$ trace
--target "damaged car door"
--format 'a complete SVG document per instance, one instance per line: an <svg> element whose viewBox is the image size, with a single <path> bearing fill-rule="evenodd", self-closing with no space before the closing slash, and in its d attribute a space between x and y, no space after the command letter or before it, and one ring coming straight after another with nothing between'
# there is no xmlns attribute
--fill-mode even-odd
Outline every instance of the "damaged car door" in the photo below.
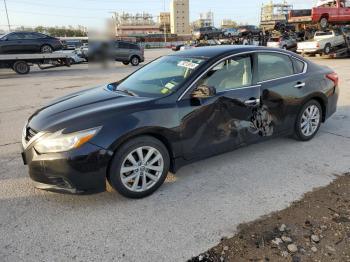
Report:
<svg viewBox="0 0 350 262"><path fill-rule="evenodd" d="M257 121L253 122L258 115L260 104L260 85L254 84L253 73L253 56L249 54L247 55L236 55L223 61L219 62L203 73L203 75L194 83L185 96L178 101L178 106L181 122L181 127L184 157L188 159L202 158L231 150L241 145L251 143L259 139L261 126ZM269 132L265 128L263 132Z"/></svg>
<svg viewBox="0 0 350 262"><path fill-rule="evenodd" d="M262 128L260 131L262 136L282 135L294 128L295 119L300 107L308 81L305 74L307 67L306 63L294 57L290 57L289 55L276 52L256 52L258 82L261 86L261 107L259 111L260 116L260 125L267 127L266 129Z"/></svg>

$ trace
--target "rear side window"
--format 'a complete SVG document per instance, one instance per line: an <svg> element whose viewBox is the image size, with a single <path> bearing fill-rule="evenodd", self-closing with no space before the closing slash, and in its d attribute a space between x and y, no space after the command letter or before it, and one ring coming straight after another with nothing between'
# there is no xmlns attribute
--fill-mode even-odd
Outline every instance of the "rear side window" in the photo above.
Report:
<svg viewBox="0 0 350 262"><path fill-rule="evenodd" d="M262 53L258 54L258 78L260 82L263 81L271 80L292 75L294 74L293 65L291 59L286 55L274 53Z"/></svg>
<svg viewBox="0 0 350 262"><path fill-rule="evenodd" d="M299 74L303 72L304 71L305 63L295 58L292 58L293 65L294 69L294 73L297 74Z"/></svg>
<svg viewBox="0 0 350 262"><path fill-rule="evenodd" d="M137 45L123 42L119 42L119 48L126 49L139 49L139 46Z"/></svg>
<svg viewBox="0 0 350 262"><path fill-rule="evenodd" d="M24 37L22 33L11 33L13 34L9 34L7 37L8 40L13 40L24 39Z"/></svg>

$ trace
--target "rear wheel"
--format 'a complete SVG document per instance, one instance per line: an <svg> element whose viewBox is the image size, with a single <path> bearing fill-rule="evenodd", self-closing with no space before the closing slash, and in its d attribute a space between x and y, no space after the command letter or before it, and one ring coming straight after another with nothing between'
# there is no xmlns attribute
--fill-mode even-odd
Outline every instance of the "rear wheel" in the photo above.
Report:
<svg viewBox="0 0 350 262"><path fill-rule="evenodd" d="M320 20L320 25L322 29L326 29L328 26L328 19L326 17L322 17Z"/></svg>
<svg viewBox="0 0 350 262"><path fill-rule="evenodd" d="M161 186L165 180L169 170L170 162L169 154L167 149L161 141L149 136L142 136L130 140L120 147L115 154L108 175L108 179L113 188L125 197L134 198L142 198L151 194Z"/></svg>
<svg viewBox="0 0 350 262"><path fill-rule="evenodd" d="M138 66L140 62L140 61L139 57L135 56L133 56L130 61L130 63L134 66Z"/></svg>
<svg viewBox="0 0 350 262"><path fill-rule="evenodd" d="M18 61L16 62L15 62L13 66L13 70L18 74L28 74L30 70L30 66L24 61Z"/></svg>
<svg viewBox="0 0 350 262"><path fill-rule="evenodd" d="M129 61L128 61L121 62L125 65L129 65L130 62Z"/></svg>
<svg viewBox="0 0 350 262"><path fill-rule="evenodd" d="M319 129L321 124L322 118L322 108L319 102L315 100L311 100L305 104L300 111L300 112L297 117L297 119L295 125L295 134L297 139L302 141L306 141L310 140L315 136Z"/></svg>

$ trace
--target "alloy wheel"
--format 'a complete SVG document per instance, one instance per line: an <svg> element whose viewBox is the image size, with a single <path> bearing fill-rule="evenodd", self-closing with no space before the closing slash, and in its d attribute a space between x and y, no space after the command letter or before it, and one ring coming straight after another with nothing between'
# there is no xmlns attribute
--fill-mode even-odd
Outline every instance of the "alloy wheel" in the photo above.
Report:
<svg viewBox="0 0 350 262"><path fill-rule="evenodd" d="M301 122L300 126L302 134L307 137L311 136L317 131L320 121L321 116L319 108L315 105L309 105L305 110L302 115Z"/></svg>
<svg viewBox="0 0 350 262"><path fill-rule="evenodd" d="M129 190L135 192L143 192L151 188L158 182L161 177L164 170L164 162L162 154L154 147L146 146L142 146L134 150L126 156L122 163L120 172L122 184Z"/></svg>

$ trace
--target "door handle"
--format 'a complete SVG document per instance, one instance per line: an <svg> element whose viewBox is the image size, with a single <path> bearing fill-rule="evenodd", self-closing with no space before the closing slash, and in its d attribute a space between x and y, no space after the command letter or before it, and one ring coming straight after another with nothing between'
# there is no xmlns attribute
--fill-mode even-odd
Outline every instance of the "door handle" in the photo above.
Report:
<svg viewBox="0 0 350 262"><path fill-rule="evenodd" d="M301 88L305 86L306 85L305 82L299 82L293 87L297 88Z"/></svg>
<svg viewBox="0 0 350 262"><path fill-rule="evenodd" d="M243 103L246 105L256 105L260 103L260 99L250 99L248 100L247 100Z"/></svg>

